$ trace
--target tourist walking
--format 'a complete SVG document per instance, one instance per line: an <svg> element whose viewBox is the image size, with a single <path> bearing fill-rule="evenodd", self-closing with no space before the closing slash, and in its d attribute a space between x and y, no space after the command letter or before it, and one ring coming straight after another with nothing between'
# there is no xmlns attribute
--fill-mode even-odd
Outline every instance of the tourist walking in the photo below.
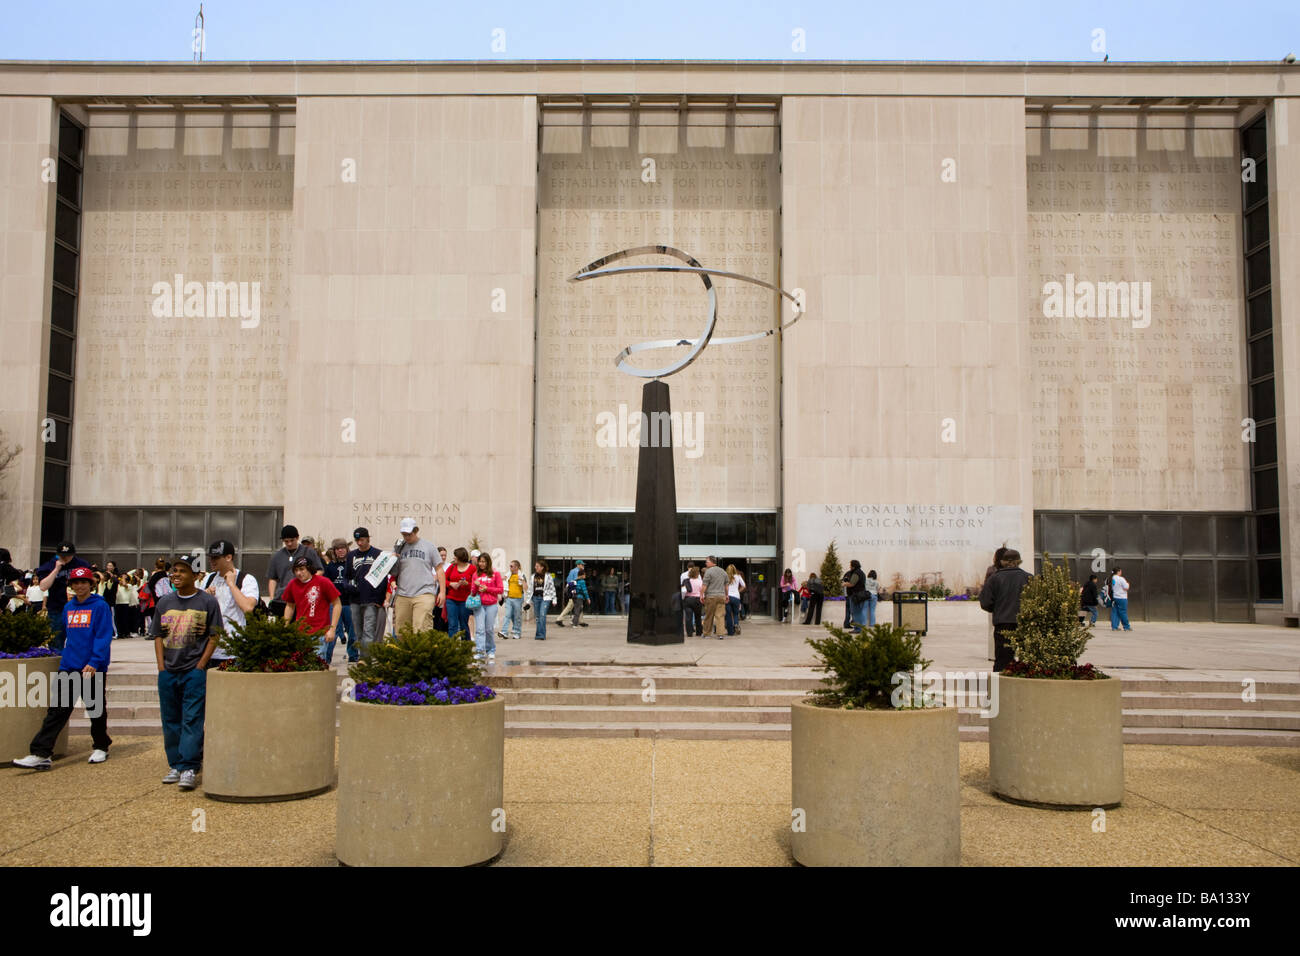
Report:
<svg viewBox="0 0 1300 956"><path fill-rule="evenodd" d="M348 558L349 548L347 540L338 536L331 543L324 571L324 575L339 593L342 607L339 619L339 636L344 642L347 660L356 663L359 659L356 632L351 611L351 607L356 591L350 575Z"/></svg>
<svg viewBox="0 0 1300 956"><path fill-rule="evenodd" d="M692 564L685 573L684 582L682 586L684 626L686 636L703 636L703 582L697 566Z"/></svg>
<svg viewBox="0 0 1300 956"><path fill-rule="evenodd" d="M67 581L73 593L63 609L65 641L58 668L59 679L50 681L47 713L41 726L29 745L29 755L13 760L14 765L34 770L49 770L57 739L69 720L80 695L89 713L93 750L88 763L97 764L106 761L112 741L107 731L106 674L110 661L113 632L113 609L103 598L93 592L93 573L89 567L77 567L68 572Z"/></svg>
<svg viewBox="0 0 1300 956"><path fill-rule="evenodd" d="M416 631L432 630L433 612L439 598L439 579L435 570L441 559L434 544L421 538L417 524L412 517L402 519L399 529L401 538L395 543L394 551L398 559L392 573L397 583L394 600L395 616L395 629L399 634L408 624Z"/></svg>
<svg viewBox="0 0 1300 956"><path fill-rule="evenodd" d="M1096 574L1090 574L1088 581L1082 587L1080 593L1080 606L1083 612L1089 615L1090 619L1088 624L1089 628L1096 624L1098 613L1097 609L1099 601L1098 579Z"/></svg>
<svg viewBox="0 0 1300 956"><path fill-rule="evenodd" d="M809 579L804 586L808 593L802 622L804 625L813 624L820 625L822 609L824 600L824 589L823 582L819 580L816 573L810 573Z"/></svg>
<svg viewBox="0 0 1300 956"><path fill-rule="evenodd" d="M252 574L238 569L234 561L235 547L229 540L221 539L210 543L207 552L210 570L199 585L202 590L216 598L220 608L223 631L228 634L238 627L243 627L258 605L261 596L257 580ZM231 655L219 643L211 656L212 665L219 665L221 661L231 659Z"/></svg>
<svg viewBox="0 0 1300 956"><path fill-rule="evenodd" d="M284 525L281 530L282 548L272 555L268 568L268 593L270 597L269 614L275 617L283 616L285 607L283 600L283 593L294 577L293 568L299 558L306 557L313 571L323 571L324 565L314 548L301 539L297 528L292 525Z"/></svg>
<svg viewBox="0 0 1300 956"><path fill-rule="evenodd" d="M981 586L981 592L995 573L1001 568L1004 557L1009 549L1004 545L994 552L992 564L987 568L984 580ZM988 620L987 641L987 657L988 661L994 661L996 656L994 638L994 627L991 613Z"/></svg>
<svg viewBox="0 0 1300 956"><path fill-rule="evenodd" d="M293 567L294 578L284 590L285 620L299 620L301 628L308 633L319 635L318 654L327 665L331 664L342 607L341 598L336 588L321 572L313 569L307 556L299 555Z"/></svg>
<svg viewBox="0 0 1300 956"><path fill-rule="evenodd" d="M1112 631L1119 630L1121 624L1124 631L1132 631L1128 615L1128 598L1131 584L1123 576L1122 568L1116 567L1110 580L1111 616L1111 627Z"/></svg>
<svg viewBox="0 0 1300 956"><path fill-rule="evenodd" d="M1019 552L1010 548L1003 554L1002 567L985 583L980 596L980 606L993 614L995 653L993 670L998 673L1014 660L1014 650L1004 634L1016 628L1022 590L1032 575L1020 568L1021 558Z"/></svg>
<svg viewBox="0 0 1300 956"><path fill-rule="evenodd" d="M740 634L740 628L742 601L742 594L746 589L746 583L734 565L727 565L726 573L728 577L727 600L725 620L728 637Z"/></svg>
<svg viewBox="0 0 1300 956"><path fill-rule="evenodd" d="M161 718L165 751L170 770L162 781L168 784L177 783L182 790L195 790L202 763L206 692L206 670L223 631L220 607L216 598L196 587L197 557L189 555L174 559L171 568L172 589L158 600L150 631L155 645Z"/></svg>
<svg viewBox="0 0 1300 956"><path fill-rule="evenodd" d="M476 570L472 577L469 603L474 619L475 654L481 659L485 657L490 662L495 660L495 642L498 602L505 589L500 573L492 568L490 554L483 552L476 558Z"/></svg>
<svg viewBox="0 0 1300 956"><path fill-rule="evenodd" d="M573 585L573 613L572 622L573 626L587 626L582 620L583 611L590 599L590 595L586 585L586 570L580 567Z"/></svg>
<svg viewBox="0 0 1300 956"><path fill-rule="evenodd" d="M534 563L534 572L532 580L532 602L536 623L534 640L545 640L548 609L556 602L555 578L549 573L547 562L540 559Z"/></svg>
<svg viewBox="0 0 1300 956"><path fill-rule="evenodd" d="M384 633L385 601L389 576L385 576L377 585L373 585L366 579L381 551L372 545L368 528L358 527L352 533L356 546L347 556L347 575L353 587L352 620L352 629L355 639L349 643L349 660L357 660L367 647Z"/></svg>
<svg viewBox="0 0 1300 956"><path fill-rule="evenodd" d="M54 558L40 565L32 575L45 593L44 606L48 622L55 633L49 645L52 650L63 650L65 638L65 624L64 607L68 600L67 585L69 572L78 568L85 568L92 572L88 579L93 585L94 577L90 564L77 556L76 547L72 542L64 541L57 546Z"/></svg>
<svg viewBox="0 0 1300 956"><path fill-rule="evenodd" d="M475 570L471 564L468 552L462 547L457 547L453 553L455 561L444 571L445 587L445 605L447 617L448 633L454 637L460 635L461 639L469 640L469 612L466 607Z"/></svg>
<svg viewBox="0 0 1300 956"><path fill-rule="evenodd" d="M523 575L521 563L517 560L511 560L509 567L509 574L505 583L505 597L501 617L499 639L520 639L522 635L523 614L528 584L526 577Z"/></svg>
<svg viewBox="0 0 1300 956"><path fill-rule="evenodd" d="M702 588L701 593L703 606L704 628L703 638L715 637L719 639L723 638L722 632L725 628L726 607L728 602L728 575L718 564L715 557L709 555L706 559L706 564L702 579Z"/></svg>
<svg viewBox="0 0 1300 956"><path fill-rule="evenodd" d="M565 587L566 602L559 614L557 620L557 626L564 627L564 617L571 611L573 604L574 585L580 572L584 569L584 560L578 559L566 576Z"/></svg>

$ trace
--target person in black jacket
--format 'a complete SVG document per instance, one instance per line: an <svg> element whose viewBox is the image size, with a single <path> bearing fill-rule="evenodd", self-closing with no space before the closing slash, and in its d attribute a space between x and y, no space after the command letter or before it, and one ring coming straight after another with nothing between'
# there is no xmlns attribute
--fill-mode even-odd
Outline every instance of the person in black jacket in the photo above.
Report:
<svg viewBox="0 0 1300 956"><path fill-rule="evenodd" d="M1090 574L1088 582L1081 588L1081 600L1080 605L1083 611L1090 615L1089 628L1097 623L1097 609L1099 601L1098 595L1097 574Z"/></svg>
<svg viewBox="0 0 1300 956"><path fill-rule="evenodd" d="M333 540L325 557L326 561L324 574L339 592L342 603L342 609L339 621L339 630L343 635L348 662L353 663L359 661L359 650L356 627L351 612L351 605L359 598L357 588L351 577L352 567L348 560L349 546L346 539L339 537Z"/></svg>
<svg viewBox="0 0 1300 956"><path fill-rule="evenodd" d="M1002 567L987 580L980 594L980 604L983 609L992 613L995 647L994 672L1001 671L1014 660L1014 651L1004 634L1015 629L1020 605L1020 596L1031 575L1020 568L1021 556L1017 550L1008 550L1003 556Z"/></svg>
<svg viewBox="0 0 1300 956"><path fill-rule="evenodd" d="M804 586L808 592L807 607L802 621L804 625L813 624L820 625L820 620L824 597L824 585L815 572L811 574Z"/></svg>

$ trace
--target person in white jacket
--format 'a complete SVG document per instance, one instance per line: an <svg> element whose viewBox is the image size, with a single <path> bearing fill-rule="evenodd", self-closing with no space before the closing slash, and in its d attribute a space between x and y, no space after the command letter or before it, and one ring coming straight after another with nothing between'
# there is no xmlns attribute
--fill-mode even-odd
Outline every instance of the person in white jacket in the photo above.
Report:
<svg viewBox="0 0 1300 956"><path fill-rule="evenodd" d="M534 640L545 640L548 608L557 600L554 577L549 573L546 561L540 559L535 562L532 580L531 601L534 606L536 623Z"/></svg>

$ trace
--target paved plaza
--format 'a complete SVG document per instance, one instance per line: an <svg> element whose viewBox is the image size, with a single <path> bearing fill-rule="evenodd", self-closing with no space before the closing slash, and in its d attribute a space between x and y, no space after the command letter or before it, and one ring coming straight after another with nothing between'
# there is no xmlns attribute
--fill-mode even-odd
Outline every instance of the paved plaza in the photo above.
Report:
<svg viewBox="0 0 1300 956"><path fill-rule="evenodd" d="M790 744L782 740L558 739L507 738L505 776L507 843L496 865L790 865ZM1005 804L988 792L986 743L961 743L963 863L967 865L1300 865L1300 748L1127 745L1125 803L1105 815L1106 832L1096 832L1088 811L1048 811ZM159 783L166 768L160 737L117 735L107 764L89 766L90 739L74 734L71 754L47 774L0 768L0 865L334 865L335 792L282 804L227 805ZM656 648L626 645L622 618L592 618L589 628L551 628L545 644L527 638L502 643L494 673L526 672L536 664L607 665L717 668L719 672L802 672L813 660L803 640L819 630L752 619L736 640L691 640L685 645ZM1084 659L1129 675L1295 676L1300 652L1293 629L1221 624L1138 624L1130 635L1099 630ZM982 665L985 618L974 606L934 605L924 651L942 668ZM114 643L114 672L151 670L152 645L136 638Z"/></svg>

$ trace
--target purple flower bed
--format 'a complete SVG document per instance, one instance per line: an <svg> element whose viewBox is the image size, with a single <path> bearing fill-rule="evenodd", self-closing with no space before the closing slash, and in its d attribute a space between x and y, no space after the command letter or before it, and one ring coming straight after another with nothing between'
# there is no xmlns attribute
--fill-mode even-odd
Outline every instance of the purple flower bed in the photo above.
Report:
<svg viewBox="0 0 1300 956"><path fill-rule="evenodd" d="M10 653L0 652L0 659L24 659L54 656L61 656L61 652L42 645L41 647L36 647L20 653Z"/></svg>
<svg viewBox="0 0 1300 956"><path fill-rule="evenodd" d="M958 595L949 595L943 599L947 601L964 601L971 600L970 596L966 594L962 594Z"/></svg>
<svg viewBox="0 0 1300 956"><path fill-rule="evenodd" d="M354 696L356 701L392 705L440 705L470 703L488 700L497 696L490 687L483 685L464 687L452 686L449 680L445 678L432 682L423 681L407 685L397 685L380 682L376 683L360 683L355 686Z"/></svg>

